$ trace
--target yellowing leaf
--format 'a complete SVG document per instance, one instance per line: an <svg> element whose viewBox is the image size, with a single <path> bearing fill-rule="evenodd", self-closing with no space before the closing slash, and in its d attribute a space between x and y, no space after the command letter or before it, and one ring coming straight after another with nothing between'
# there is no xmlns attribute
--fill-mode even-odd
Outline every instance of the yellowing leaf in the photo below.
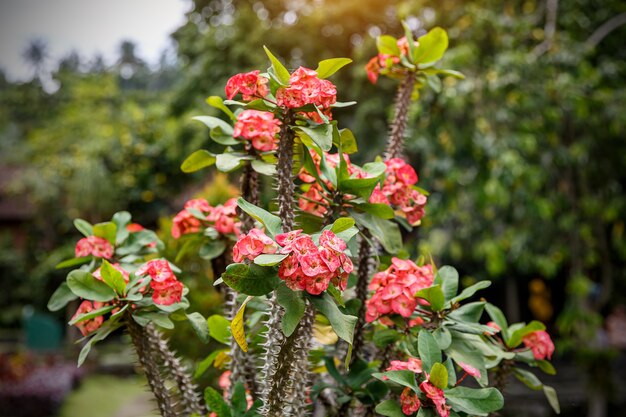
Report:
<svg viewBox="0 0 626 417"><path fill-rule="evenodd" d="M324 345L334 345L338 340L338 336L333 330L331 325L325 324L315 323L313 327L313 335L318 342Z"/></svg>
<svg viewBox="0 0 626 417"><path fill-rule="evenodd" d="M239 309L231 322L231 332L233 337L237 343L244 352L248 352L248 344L247 344L244 326L244 317L245 307L248 302L254 297L248 296Z"/></svg>
<svg viewBox="0 0 626 417"><path fill-rule="evenodd" d="M222 369L232 360L226 351L220 351L215 358L213 363L214 367L218 369Z"/></svg>

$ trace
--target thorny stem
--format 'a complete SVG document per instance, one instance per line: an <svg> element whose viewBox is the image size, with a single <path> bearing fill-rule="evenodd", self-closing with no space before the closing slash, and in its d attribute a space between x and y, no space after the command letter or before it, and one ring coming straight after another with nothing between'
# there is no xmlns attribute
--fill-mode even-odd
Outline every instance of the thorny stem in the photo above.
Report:
<svg viewBox="0 0 626 417"><path fill-rule="evenodd" d="M372 249L369 243L369 239L370 235L369 231L365 230L359 248L357 264L357 273L356 298L361 302L357 316L358 320L355 326L353 342L352 361L354 361L360 354L364 344L363 333L363 329L365 322L366 301L368 292L369 276L372 269Z"/></svg>
<svg viewBox="0 0 626 417"><path fill-rule="evenodd" d="M500 392L504 395L504 390L511 372L512 372L513 368L513 361L509 360L503 360L497 370L494 377L494 387ZM489 417L496 417L500 416L500 412L493 412L489 414Z"/></svg>
<svg viewBox="0 0 626 417"><path fill-rule="evenodd" d="M385 153L385 160L401 157L404 151L404 138L408 120L408 115L410 107L412 94L415 81L415 74L409 71L402 82L398 87L394 104L394 119L391 125L389 135L387 146Z"/></svg>

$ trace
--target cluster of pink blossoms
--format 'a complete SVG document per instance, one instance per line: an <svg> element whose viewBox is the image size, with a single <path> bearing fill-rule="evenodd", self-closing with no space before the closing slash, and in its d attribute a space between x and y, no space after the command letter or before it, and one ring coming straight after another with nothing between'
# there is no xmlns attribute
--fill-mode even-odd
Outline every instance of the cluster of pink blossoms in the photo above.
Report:
<svg viewBox="0 0 626 417"><path fill-rule="evenodd" d="M277 90L276 95L277 104L282 107L293 108L299 108L311 104L315 105L330 119L332 118L330 108L336 101L336 96L337 92L336 87L333 83L327 80L318 78L316 71L302 67L300 67L290 75L290 85L287 87L282 87ZM317 122L323 122L316 111L304 113L305 115Z"/></svg>
<svg viewBox="0 0 626 417"><path fill-rule="evenodd" d="M250 72L237 74L228 80L225 89L225 94L228 99L233 99L237 94L241 93L244 101L251 101L257 99L263 98L268 95L269 91L267 86L269 79L259 75L260 71L256 70Z"/></svg>
<svg viewBox="0 0 626 417"><path fill-rule="evenodd" d="M405 215L408 222L412 225L418 225L425 213L424 208L427 201L427 197L416 190L412 187L418 182L418 177L413 167L400 158L393 158L385 162L386 167L386 177L382 189L376 188L370 198L370 203L377 203L395 206L399 210Z"/></svg>
<svg viewBox="0 0 626 417"><path fill-rule="evenodd" d="M257 150L263 152L271 151L277 149L277 140L276 135L280 130L281 121L275 118L273 113L265 111L251 110L244 110L237 116L237 120L234 126L233 136L242 138L251 141L252 147Z"/></svg>
<svg viewBox="0 0 626 417"><path fill-rule="evenodd" d="M546 359L551 359L552 354L554 353L555 347L551 339L549 334L545 331L535 331L525 336L522 340L525 346L531 350L535 359L540 360Z"/></svg>
<svg viewBox="0 0 626 417"><path fill-rule="evenodd" d="M90 319L81 321L76 323L75 325L79 330L84 337L96 330L102 325L104 321L104 317L101 315ZM103 307L104 303L93 301L87 300L82 301L72 319L73 320L81 315L86 314L99 309Z"/></svg>
<svg viewBox="0 0 626 417"><path fill-rule="evenodd" d="M384 315L398 314L406 318L411 316L418 304L417 292L432 285L434 280L434 276L431 265L419 266L410 260L404 260L394 257L389 268L374 275L368 289L375 292L367 302L366 321L370 323ZM419 321L414 321L409 325L417 325Z"/></svg>
<svg viewBox="0 0 626 417"><path fill-rule="evenodd" d="M184 286L175 276L169 264L166 260L151 260L138 269L135 274L138 276L147 275L151 276L150 286L153 291L152 298L155 304L164 305L170 305L181 301Z"/></svg>
<svg viewBox="0 0 626 417"><path fill-rule="evenodd" d="M379 76L383 70L388 70L401 72L405 71L404 68L395 67L401 62L401 57L389 54L379 54L369 60L365 67L369 81L373 84L376 84ZM400 50L400 56L407 56L409 52L409 44L406 37L403 37L397 40L397 45ZM415 40L414 43L417 47L419 43Z"/></svg>
<svg viewBox="0 0 626 417"><path fill-rule="evenodd" d="M286 282L287 286L293 290L303 290L314 295L318 295L327 289L331 283L341 290L346 289L348 276L353 269L353 263L344 252L347 246L345 242L330 231L323 231L319 239L319 246L315 244L312 237L298 230L276 235L276 242L257 229L253 229L246 235L241 235L233 249L233 260L240 263L245 259L253 261L258 255L278 253L288 255L281 263L278 272L279 278Z"/></svg>
<svg viewBox="0 0 626 417"><path fill-rule="evenodd" d="M89 236L79 240L75 247L75 257L85 257L90 255L99 258L109 259L113 257L114 250L112 245L105 239L97 236Z"/></svg>
<svg viewBox="0 0 626 417"><path fill-rule="evenodd" d="M239 235L239 231L240 223L237 217L237 204L235 198L231 198L225 204L212 207L205 199L194 199L186 202L183 209L174 217L171 232L172 236L176 239L183 235L193 233L197 233L201 231L203 227L211 225L215 228L218 233ZM198 210L207 215L205 223L186 210L190 208Z"/></svg>

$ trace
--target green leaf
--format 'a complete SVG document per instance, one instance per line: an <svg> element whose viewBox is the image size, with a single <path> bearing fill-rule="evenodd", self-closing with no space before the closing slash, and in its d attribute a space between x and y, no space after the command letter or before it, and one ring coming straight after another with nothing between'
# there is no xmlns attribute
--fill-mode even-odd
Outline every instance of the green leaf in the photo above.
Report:
<svg viewBox="0 0 626 417"><path fill-rule="evenodd" d="M555 412L556 414L560 414L560 406L557 394L554 388L553 387L544 385L543 388L544 395L545 395L549 403Z"/></svg>
<svg viewBox="0 0 626 417"><path fill-rule="evenodd" d="M501 310L497 307L490 303L485 304L485 308L492 321L494 321L501 329L503 335L506 340L507 336L508 324L505 316Z"/></svg>
<svg viewBox="0 0 626 417"><path fill-rule="evenodd" d="M82 219L78 218L76 219L75 219L73 223L77 230L87 237L93 235L93 226L88 222Z"/></svg>
<svg viewBox="0 0 626 417"><path fill-rule="evenodd" d="M448 47L448 37L446 31L439 27L435 27L426 34L418 38L419 45L417 46L413 52L413 62L416 64L426 64L440 60L443 56Z"/></svg>
<svg viewBox="0 0 626 417"><path fill-rule="evenodd" d="M513 371L516 378L522 382L528 387L533 390L541 390L543 387L543 383L532 373L524 369L518 368L514 368Z"/></svg>
<svg viewBox="0 0 626 417"><path fill-rule="evenodd" d="M450 266L442 266L437 272L435 279L435 283L440 283L446 301L450 300L456 295L458 291L459 275L456 269Z"/></svg>
<svg viewBox="0 0 626 417"><path fill-rule="evenodd" d="M223 132L222 128L218 126L210 130L210 134L209 135L212 140L220 145L229 146L237 145L242 144L242 141L234 137L233 138L233 134L227 134Z"/></svg>
<svg viewBox="0 0 626 417"><path fill-rule="evenodd" d="M351 63L353 61L348 58L333 58L320 61L316 71L319 79L324 79L329 77L343 67Z"/></svg>
<svg viewBox="0 0 626 417"><path fill-rule="evenodd" d="M418 392L419 389L416 383L415 372L408 370L402 370L398 371L389 371L382 373L375 373L372 375L376 378L384 381L385 377L389 380L403 386L408 387Z"/></svg>
<svg viewBox="0 0 626 417"><path fill-rule="evenodd" d="M437 387L441 389L447 388L448 384L448 372L446 368L443 364L439 363L434 363L430 371L430 375L429 379L432 384Z"/></svg>
<svg viewBox="0 0 626 417"><path fill-rule="evenodd" d="M153 323L158 326L167 329L174 329L174 324L169 318L167 313L158 311L157 312L147 311L139 311L133 314L133 320L143 327L150 323Z"/></svg>
<svg viewBox="0 0 626 417"><path fill-rule="evenodd" d="M102 307L80 315L72 319L68 324L71 325L98 317L108 313L117 307L109 305L109 306Z"/></svg>
<svg viewBox="0 0 626 417"><path fill-rule="evenodd" d="M356 205L357 208L363 211L371 214L377 217L384 219L393 219L395 216L394 210L389 205L376 203L364 203Z"/></svg>
<svg viewBox="0 0 626 417"><path fill-rule="evenodd" d="M388 35L383 35L378 37L376 42L378 51L381 54L397 56L400 57L401 53L400 49L397 44L397 40L395 37Z"/></svg>
<svg viewBox="0 0 626 417"><path fill-rule="evenodd" d="M55 291L48 302L47 307L50 311L58 311L62 309L70 302L78 298L70 289L66 282L63 282Z"/></svg>
<svg viewBox="0 0 626 417"><path fill-rule="evenodd" d="M281 322L281 326L284 336L289 337L294 332L297 326L304 315L305 309L305 303L300 292L294 291L288 288L282 281L276 288L276 296L278 304L284 308L285 312Z"/></svg>
<svg viewBox="0 0 626 417"><path fill-rule="evenodd" d="M415 46L413 33L408 25L405 21L401 21L402 24L407 42L408 46L408 54L409 58L413 57L415 52L416 46Z"/></svg>
<svg viewBox="0 0 626 417"><path fill-rule="evenodd" d="M275 76L280 83L285 86L290 84L290 76L289 72L285 67L270 51L265 45L263 47L271 63L271 67Z"/></svg>
<svg viewBox="0 0 626 417"><path fill-rule="evenodd" d="M375 177L373 178L350 178L339 181L339 190L345 194L353 194L368 201L374 189L380 182L380 177Z"/></svg>
<svg viewBox="0 0 626 417"><path fill-rule="evenodd" d="M130 233L126 227L132 220L131 214L126 211L120 211L122 212L117 212L113 215L112 222L117 226L116 233L115 244L119 245L127 239Z"/></svg>
<svg viewBox="0 0 626 417"><path fill-rule="evenodd" d="M115 298L115 292L105 283L96 279L93 275L87 272L79 270L74 270L69 273L67 277L67 283L69 288L76 296L93 301L106 302Z"/></svg>
<svg viewBox="0 0 626 417"><path fill-rule="evenodd" d="M197 312L192 312L194 313L186 314L187 319L188 319L191 326L194 330L198 336L202 343L208 343L210 339L209 329L208 326L207 321L201 314Z"/></svg>
<svg viewBox="0 0 626 417"><path fill-rule="evenodd" d="M243 383L239 381L235 384L231 399L231 403L233 410L238 415L246 412L247 406L246 391Z"/></svg>
<svg viewBox="0 0 626 417"><path fill-rule="evenodd" d="M220 343L228 345L230 342L231 333L230 332L230 321L221 315L216 314L211 316L207 319L207 321L210 336L212 337Z"/></svg>
<svg viewBox="0 0 626 417"><path fill-rule="evenodd" d="M444 294L442 290L440 285L435 285L430 287L422 289L418 291L417 296L426 300L430 303L430 309L434 311L441 311L444 307L445 302L444 298Z"/></svg>
<svg viewBox="0 0 626 417"><path fill-rule="evenodd" d="M448 385L452 386L456 385L457 382L456 373L452 359L449 356L443 364L446 368L448 375Z"/></svg>
<svg viewBox="0 0 626 417"><path fill-rule="evenodd" d="M536 331L545 330L545 325L538 321L532 321L523 327L512 332L506 342L509 348L514 348L521 344L523 337L532 333Z"/></svg>
<svg viewBox="0 0 626 417"><path fill-rule="evenodd" d="M79 265L86 263L92 260L94 258L91 256L85 256L87 257L73 258L69 259L61 262L56 265L54 269L62 269Z"/></svg>
<svg viewBox="0 0 626 417"><path fill-rule="evenodd" d="M455 297L450 300L451 304L453 304L471 297L478 291L486 288L491 285L491 281L484 280L476 283L464 289L459 295Z"/></svg>
<svg viewBox="0 0 626 417"><path fill-rule="evenodd" d="M234 122L238 121L237 120L236 116L234 114L229 108L225 106L222 98L218 96L211 96L206 99L207 104L222 111Z"/></svg>
<svg viewBox="0 0 626 417"><path fill-rule="evenodd" d="M112 222L102 222L104 223L99 223L93 226L93 232L94 236L100 237L105 239L113 245L115 245L117 229L117 226Z"/></svg>
<svg viewBox="0 0 626 417"><path fill-rule="evenodd" d="M216 155L215 165L218 170L225 173L233 171L239 168L244 164L245 161L246 160L239 155L231 153L223 153Z"/></svg>
<svg viewBox="0 0 626 417"><path fill-rule="evenodd" d="M254 264L246 265L247 264L236 263L228 266L222 276L223 281L230 287L238 292L249 295L258 296L267 294L273 290L280 281L274 268L270 267L265 267Z"/></svg>
<svg viewBox="0 0 626 417"><path fill-rule="evenodd" d="M391 329L385 329L381 330L373 331L373 341L377 347L385 347L398 341L403 336L398 331Z"/></svg>
<svg viewBox="0 0 626 417"><path fill-rule="evenodd" d="M104 259L101 268L101 274L103 281L117 293L121 296L124 296L126 291L126 283L122 274L117 269L113 268L109 262Z"/></svg>
<svg viewBox="0 0 626 417"><path fill-rule="evenodd" d="M204 243L200 248L198 254L201 258L207 260L211 260L216 258L222 254L226 250L226 245L224 241L220 240L215 240L217 241L212 241Z"/></svg>
<svg viewBox="0 0 626 417"><path fill-rule="evenodd" d="M338 148L341 147L342 153L347 154L352 154L357 152L358 148L356 139L352 131L348 129L344 128L344 129L339 130L339 143L336 144Z"/></svg>
<svg viewBox="0 0 626 417"><path fill-rule="evenodd" d="M261 254L254 259L254 263L261 266L274 266L282 262L289 254Z"/></svg>
<svg viewBox="0 0 626 417"><path fill-rule="evenodd" d="M233 128L230 124L219 118L211 116L197 116L191 118L204 124L211 129L220 128L223 134L231 136L233 135Z"/></svg>
<svg viewBox="0 0 626 417"><path fill-rule="evenodd" d="M357 321L357 317L344 314L340 311L332 297L328 293L324 292L319 296L315 296L307 293L306 295L316 309L328 319L337 336L347 342L351 345L353 340L354 330Z"/></svg>
<svg viewBox="0 0 626 417"><path fill-rule="evenodd" d="M540 361L536 361L537 366L545 373L551 375L556 375L556 371L554 367L549 361L545 360L538 360Z"/></svg>
<svg viewBox="0 0 626 417"><path fill-rule="evenodd" d="M206 150L201 149L196 151L186 158L181 165L181 170L185 173L191 173L212 165L216 162L216 157L212 154Z"/></svg>
<svg viewBox="0 0 626 417"><path fill-rule="evenodd" d="M99 341L103 340L111 333L120 327L121 325L118 321L114 320L107 320L91 337L83 347L80 352L78 358L77 362L77 366L80 367L84 362L93 345Z"/></svg>
<svg viewBox="0 0 626 417"><path fill-rule="evenodd" d="M355 224L355 220L351 218L343 217L338 219L333 223L333 224L330 230L334 233L336 234L347 230L351 228Z"/></svg>
<svg viewBox="0 0 626 417"><path fill-rule="evenodd" d="M478 415L482 416L498 410L502 408L504 403L502 395L496 388L488 388L474 389L460 386L444 391L447 401L456 411L460 411L472 415Z"/></svg>
<svg viewBox="0 0 626 417"><path fill-rule="evenodd" d="M375 408L375 412L383 416L392 417L406 417L401 408L399 403L393 400L385 400L379 404Z"/></svg>
<svg viewBox="0 0 626 417"><path fill-rule="evenodd" d="M222 350L216 350L212 352L204 359L198 364L194 373L194 378L197 378L196 379L205 373L208 368L212 365L218 355L224 351Z"/></svg>
<svg viewBox="0 0 626 417"><path fill-rule="evenodd" d="M445 350L450 346L452 339L450 331L445 327L440 327L435 330L432 334L441 350Z"/></svg>
<svg viewBox="0 0 626 417"><path fill-rule="evenodd" d="M276 235L282 233L282 222L278 216L272 214L261 208L249 203L241 197L237 201L238 206L249 215L261 223L266 229L267 234L272 238Z"/></svg>
<svg viewBox="0 0 626 417"><path fill-rule="evenodd" d="M381 244L387 253L397 253L402 247L402 237L398 225L388 220L385 220L367 213L358 213L351 211L350 213L359 225L368 229L372 234Z"/></svg>
<svg viewBox="0 0 626 417"><path fill-rule="evenodd" d="M418 337L418 349L419 355L422 361L422 365L423 369L431 369L434 364L442 362L442 354L440 349L436 341L430 332L424 329L419 332Z"/></svg>
<svg viewBox="0 0 626 417"><path fill-rule="evenodd" d="M209 410L216 413L218 417L232 417L231 411L229 406L218 391L211 387L207 387L204 392L204 398Z"/></svg>
<svg viewBox="0 0 626 417"><path fill-rule="evenodd" d="M256 159L251 161L251 165L254 170L260 174L268 176L272 176L276 175L276 165Z"/></svg>
<svg viewBox="0 0 626 417"><path fill-rule="evenodd" d="M474 323L479 321L483 313L484 308L486 303L483 301L479 302L474 302L466 304L457 309L452 311L447 317L461 321L473 322Z"/></svg>
<svg viewBox="0 0 626 417"><path fill-rule="evenodd" d="M311 138L312 141L324 151L330 151L333 143L333 126L329 124L323 124L318 126L314 127L297 126L296 129L302 132L306 135Z"/></svg>
<svg viewBox="0 0 626 417"><path fill-rule="evenodd" d="M446 76L450 76L459 79L465 79L465 77L461 72L453 70L447 69L428 68L423 70L424 73L429 74L440 74Z"/></svg>

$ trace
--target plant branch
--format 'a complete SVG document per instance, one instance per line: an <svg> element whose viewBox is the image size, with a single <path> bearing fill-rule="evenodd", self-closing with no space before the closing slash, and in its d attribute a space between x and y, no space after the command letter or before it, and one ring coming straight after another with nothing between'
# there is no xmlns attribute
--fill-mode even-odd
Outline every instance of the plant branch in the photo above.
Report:
<svg viewBox="0 0 626 417"><path fill-rule="evenodd" d="M405 133L408 121L408 115L410 107L412 94L415 82L415 73L409 72L399 86L396 95L394 105L394 119L391 125L385 155L385 160L400 157L404 154L404 141Z"/></svg>

